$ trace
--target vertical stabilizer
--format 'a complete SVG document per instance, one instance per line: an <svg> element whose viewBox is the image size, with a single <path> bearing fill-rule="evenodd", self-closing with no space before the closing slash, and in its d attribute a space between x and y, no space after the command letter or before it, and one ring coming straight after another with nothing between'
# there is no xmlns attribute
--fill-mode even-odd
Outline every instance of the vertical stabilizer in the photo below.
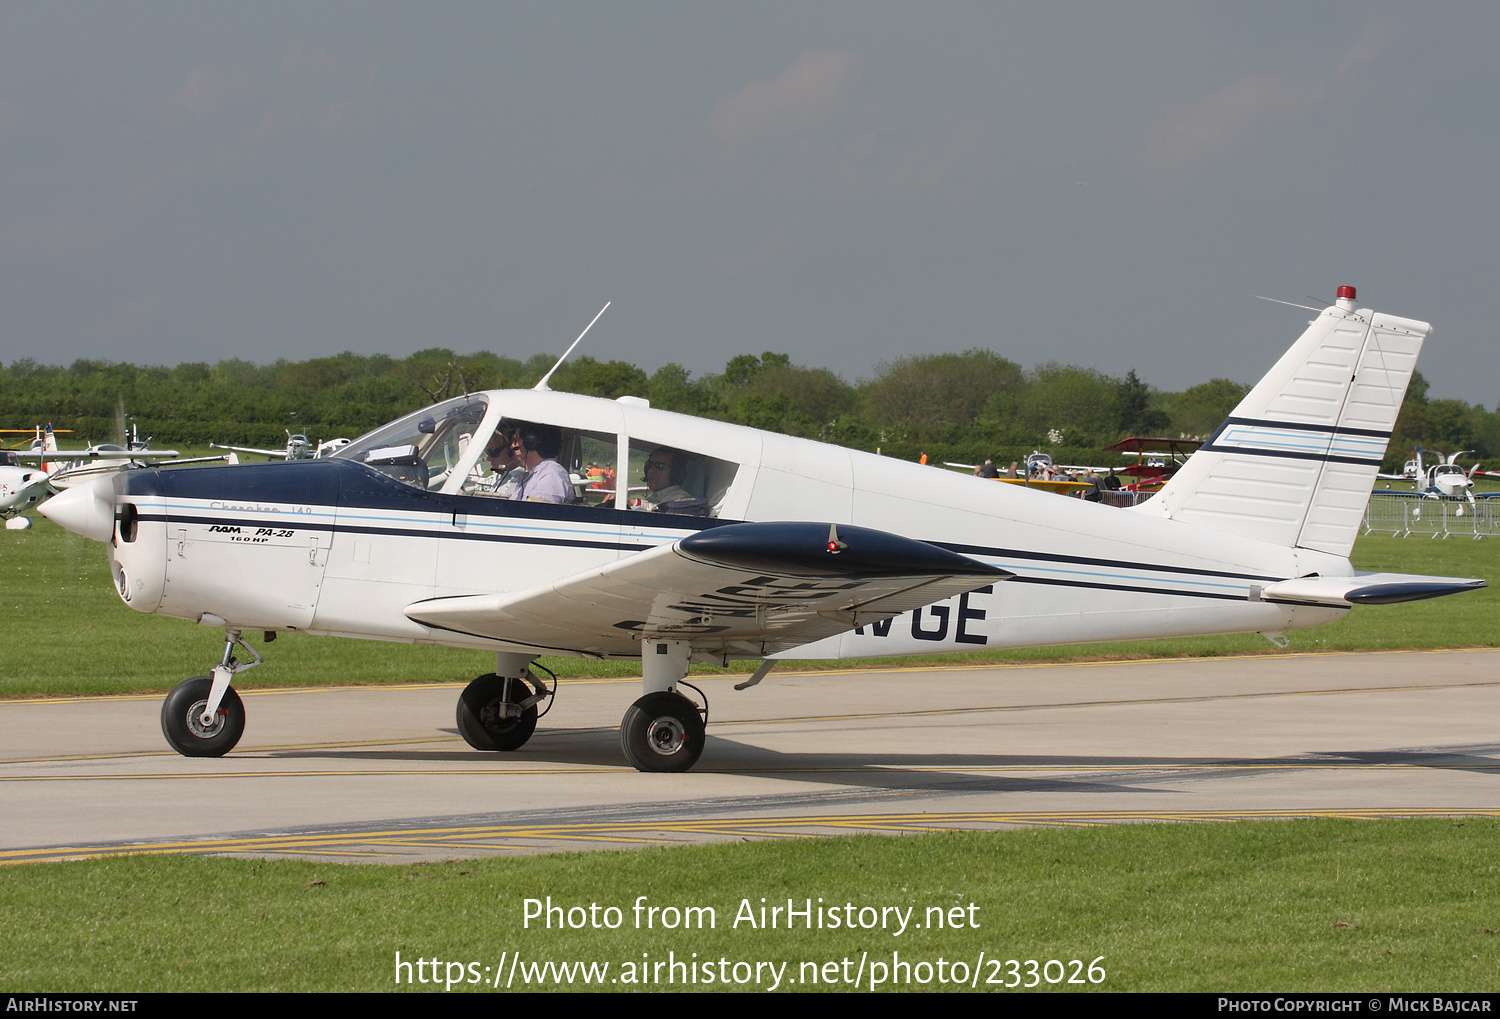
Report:
<svg viewBox="0 0 1500 1019"><path fill-rule="evenodd" d="M52 423L48 422L45 428L45 435L42 445L42 450L49 455L57 453L58 448L53 429ZM42 467L49 475L55 473L61 469L62 463L57 460L48 461L45 455L42 459Z"/></svg>
<svg viewBox="0 0 1500 1019"><path fill-rule="evenodd" d="M1431 325L1354 308L1354 288L1340 287L1338 303L1324 311L1158 495L1140 506L1140 511L1196 523L1230 533L1347 556L1351 550L1422 343Z"/></svg>

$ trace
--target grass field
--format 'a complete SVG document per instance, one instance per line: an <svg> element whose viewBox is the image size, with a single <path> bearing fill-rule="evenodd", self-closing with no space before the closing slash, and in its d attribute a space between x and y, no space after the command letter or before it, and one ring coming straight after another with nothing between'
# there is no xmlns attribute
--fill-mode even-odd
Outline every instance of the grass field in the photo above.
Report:
<svg viewBox="0 0 1500 1019"><path fill-rule="evenodd" d="M185 678L206 673L222 653L222 632L183 621L139 614L124 606L112 590L104 547L38 518L32 530L3 532L0 547L0 604L11 617L13 638L0 644L0 697L166 691ZM491 653L283 634L266 652L267 664L236 679L242 689L258 686L467 680L494 667ZM1336 624L1288 633L1291 651L1493 646L1500 640L1500 587L1424 602L1356 609ZM1500 539L1435 541L1427 538L1372 535L1359 538L1353 557L1357 569L1500 579ZM867 659L842 667L891 663L1013 661L1243 654L1275 650L1262 637L1241 635L996 651L899 659ZM541 661L562 676L639 675L639 666L631 662L598 662L573 658L545 658ZM831 668L840 663L789 663L783 668Z"/></svg>
<svg viewBox="0 0 1500 1019"><path fill-rule="evenodd" d="M529 983L527 967L544 962L609 964L602 990L664 990L668 971L632 970L644 962L711 962L711 969L677 970L679 989L690 971L705 988L771 989L772 968L736 985L734 963L780 966L780 990L847 990L863 959L862 991L885 965L886 988L998 990L1029 982L1046 991L1494 991L1500 988L1499 821L1474 819L1359 822L1332 820L1129 826L772 842L386 867L146 856L0 870L7 922L0 926L0 991L327 991L396 989L396 960L440 959L438 984L415 982L416 990L489 990L497 966L516 990L560 987L555 971ZM734 923L745 899L758 923L761 900L844 907L911 910L904 933L897 913L886 913L887 929L762 929ZM523 928L524 899L599 908L600 929ZM713 929L636 929L632 907L638 895L656 907L713 907ZM941 912L946 926L925 925Z"/></svg>

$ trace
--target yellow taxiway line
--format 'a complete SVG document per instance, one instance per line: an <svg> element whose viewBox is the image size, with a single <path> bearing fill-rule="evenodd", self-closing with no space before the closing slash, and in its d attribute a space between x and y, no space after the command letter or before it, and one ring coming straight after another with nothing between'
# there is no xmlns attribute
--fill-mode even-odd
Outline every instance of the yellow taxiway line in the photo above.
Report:
<svg viewBox="0 0 1500 1019"><path fill-rule="evenodd" d="M269 854L391 856L376 850L431 849L501 852L538 848L520 842L606 842L620 844L674 844L669 835L728 838L805 838L836 831L916 833L955 830L991 830L998 826L1093 826L1116 823L1224 823L1242 820L1329 818L1368 820L1395 818L1500 818L1500 809L1422 808L1353 808L1207 811L1199 810L1135 810L926 813L891 814L791 815L628 822L474 825L385 830L347 830L149 842L84 845L0 851L0 865L134 855L187 854Z"/></svg>

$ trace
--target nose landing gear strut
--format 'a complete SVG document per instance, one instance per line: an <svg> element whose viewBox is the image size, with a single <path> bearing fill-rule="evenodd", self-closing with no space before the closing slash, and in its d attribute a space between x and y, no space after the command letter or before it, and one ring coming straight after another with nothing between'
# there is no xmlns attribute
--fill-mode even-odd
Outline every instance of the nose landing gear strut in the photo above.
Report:
<svg viewBox="0 0 1500 1019"><path fill-rule="evenodd" d="M167 741L179 754L191 757L220 757L232 750L242 736L246 718L242 700L230 685L232 676L263 663L262 656L242 640L239 629L226 629L225 647L221 663L213 668L210 675L191 678L177 685L163 701L161 717L162 730ZM253 660L241 664L233 655L236 646L244 649Z"/></svg>

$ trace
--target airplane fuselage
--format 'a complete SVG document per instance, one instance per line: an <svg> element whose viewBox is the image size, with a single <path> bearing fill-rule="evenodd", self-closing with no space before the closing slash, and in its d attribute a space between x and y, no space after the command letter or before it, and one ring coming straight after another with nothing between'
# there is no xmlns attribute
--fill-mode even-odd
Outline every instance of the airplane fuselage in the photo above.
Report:
<svg viewBox="0 0 1500 1019"><path fill-rule="evenodd" d="M709 518L597 506L513 502L464 492L462 463L438 491L422 489L346 459L130 472L119 484L134 520L131 541L119 533L109 549L118 590L133 609L250 630L282 630L457 646L610 655L604 647L534 647L439 629L408 619L405 608L430 599L519 592L732 522L811 520L901 533L1002 568L1015 578L797 648L795 657L836 658L1246 631L1276 632L1336 619L1346 610L1259 600L1260 589L1295 576L1351 574L1345 559L828 445L569 393L491 392L491 415L613 426L620 449L640 438L649 446L666 440L734 467L733 479Z"/></svg>

